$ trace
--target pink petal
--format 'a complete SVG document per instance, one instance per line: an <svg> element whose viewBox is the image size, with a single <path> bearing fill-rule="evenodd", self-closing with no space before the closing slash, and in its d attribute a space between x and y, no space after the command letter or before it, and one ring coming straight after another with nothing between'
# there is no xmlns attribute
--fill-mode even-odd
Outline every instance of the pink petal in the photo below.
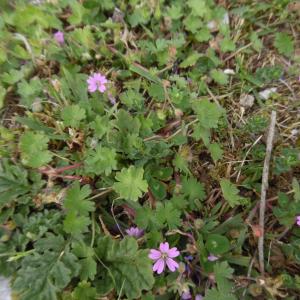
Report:
<svg viewBox="0 0 300 300"><path fill-rule="evenodd" d="M89 84L88 89L89 92L95 92L97 89L97 84L93 82Z"/></svg>
<svg viewBox="0 0 300 300"><path fill-rule="evenodd" d="M174 260L170 258L167 258L166 261L166 263L171 272L173 272L179 267L178 263Z"/></svg>
<svg viewBox="0 0 300 300"><path fill-rule="evenodd" d="M106 84L108 82L105 76L102 76L101 81L100 79L101 84Z"/></svg>
<svg viewBox="0 0 300 300"><path fill-rule="evenodd" d="M103 85L100 85L98 88L98 90L102 93L104 93L106 89L107 88Z"/></svg>
<svg viewBox="0 0 300 300"><path fill-rule="evenodd" d="M154 260L158 260L161 256L161 252L155 249L151 249L150 252L151 253L147 256L151 259Z"/></svg>
<svg viewBox="0 0 300 300"><path fill-rule="evenodd" d="M156 262L153 266L153 271L156 272L158 273L156 274L161 274L163 271L165 267L165 263L163 259L161 257L160 259L156 261Z"/></svg>
<svg viewBox="0 0 300 300"><path fill-rule="evenodd" d="M94 79L101 82L101 80L103 76L99 73L94 73L93 75Z"/></svg>
<svg viewBox="0 0 300 300"><path fill-rule="evenodd" d="M159 248L161 252L167 253L169 250L169 246L168 242L164 242L166 243L160 243L160 244Z"/></svg>
<svg viewBox="0 0 300 300"><path fill-rule="evenodd" d="M174 247L170 249L169 250L167 253L168 257L172 258L176 257L180 255L180 252L176 249L178 248Z"/></svg>

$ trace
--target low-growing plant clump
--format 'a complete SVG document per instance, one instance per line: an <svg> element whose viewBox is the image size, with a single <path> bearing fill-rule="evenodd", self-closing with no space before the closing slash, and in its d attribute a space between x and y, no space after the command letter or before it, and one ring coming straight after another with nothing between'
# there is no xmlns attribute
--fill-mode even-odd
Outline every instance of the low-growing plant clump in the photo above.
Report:
<svg viewBox="0 0 300 300"><path fill-rule="evenodd" d="M20 300L80 300L113 299L172 300L299 299L300 287L300 50L300 2L285 0L254 1L198 0L18 0L0 1L0 113L0 274L10 278L14 296Z"/></svg>

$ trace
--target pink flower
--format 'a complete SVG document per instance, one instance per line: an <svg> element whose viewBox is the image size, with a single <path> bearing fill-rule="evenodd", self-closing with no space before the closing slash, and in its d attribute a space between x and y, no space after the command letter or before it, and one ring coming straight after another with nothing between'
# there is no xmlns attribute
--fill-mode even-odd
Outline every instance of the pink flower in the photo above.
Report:
<svg viewBox="0 0 300 300"><path fill-rule="evenodd" d="M152 268L154 272L157 272L157 274L161 274L164 270L166 266L168 267L171 272L175 272L175 270L179 267L178 263L174 260L171 258L174 258L180 255L180 254L176 247L169 249L169 244L170 243L166 242L164 243L160 243L159 250L153 249L151 249L148 257L151 259L155 261L153 268Z"/></svg>
<svg viewBox="0 0 300 300"><path fill-rule="evenodd" d="M296 217L296 223L299 227L300 226L300 215Z"/></svg>
<svg viewBox="0 0 300 300"><path fill-rule="evenodd" d="M54 34L54 38L58 44L59 43L61 46L64 42L64 33L60 31L58 31Z"/></svg>
<svg viewBox="0 0 300 300"><path fill-rule="evenodd" d="M198 293L195 297L195 300L203 300L203 296L199 294Z"/></svg>
<svg viewBox="0 0 300 300"><path fill-rule="evenodd" d="M191 300L192 298L192 296L189 290L188 291L184 291L181 295L181 300Z"/></svg>
<svg viewBox="0 0 300 300"><path fill-rule="evenodd" d="M106 88L105 84L108 82L105 76L100 74L101 73L95 73L89 77L87 81L88 85L88 91L92 93L93 93L98 90L102 93L104 93L106 89Z"/></svg>
<svg viewBox="0 0 300 300"><path fill-rule="evenodd" d="M143 236L144 232L143 230L138 228L139 227L130 227L130 228L126 230L126 233L130 236L134 237L139 238L142 236Z"/></svg>
<svg viewBox="0 0 300 300"><path fill-rule="evenodd" d="M208 260L212 262L218 260L219 258L220 257L215 256L211 254L207 257Z"/></svg>

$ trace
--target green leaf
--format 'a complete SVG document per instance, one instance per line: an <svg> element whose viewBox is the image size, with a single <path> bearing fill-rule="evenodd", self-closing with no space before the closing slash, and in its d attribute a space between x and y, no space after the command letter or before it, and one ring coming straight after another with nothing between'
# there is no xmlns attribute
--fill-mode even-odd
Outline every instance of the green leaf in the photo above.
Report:
<svg viewBox="0 0 300 300"><path fill-rule="evenodd" d="M96 298L96 289L97 288L91 287L91 283L84 281L80 282L79 283L72 293L72 299L77 300L95 300Z"/></svg>
<svg viewBox="0 0 300 300"><path fill-rule="evenodd" d="M194 104L194 110L197 115L200 124L204 129L217 128L219 120L222 115L224 111L224 110L215 103L213 103L206 99L204 99Z"/></svg>
<svg viewBox="0 0 300 300"><path fill-rule="evenodd" d="M19 144L20 149L21 153L21 160L24 165L34 168L40 167L46 164L51 161L52 157L51 153L47 150L48 146L49 138L44 135L40 133L26 132L21 136Z"/></svg>
<svg viewBox="0 0 300 300"><path fill-rule="evenodd" d="M20 95L21 99L21 104L29 108L32 108L32 104L34 103L36 99L35 98L41 93L42 89L42 84L40 80L40 79L33 78L28 82L24 80L18 83L18 94Z"/></svg>
<svg viewBox="0 0 300 300"><path fill-rule="evenodd" d="M6 90L1 84L0 86L0 109L2 109L4 105L4 102L6 94Z"/></svg>
<svg viewBox="0 0 300 300"><path fill-rule="evenodd" d="M159 223L159 220L156 219L155 211L153 210L149 207L139 207L136 209L135 222L139 228L143 228L144 229L149 228L153 229L151 228L159 229L163 227L163 223Z"/></svg>
<svg viewBox="0 0 300 300"><path fill-rule="evenodd" d="M174 165L176 170L179 170L186 174L190 174L192 172L190 172L187 159L185 159L185 157L181 155L179 154L181 153L176 153L175 157L173 161L173 165Z"/></svg>
<svg viewBox="0 0 300 300"><path fill-rule="evenodd" d="M193 129L194 129L192 136L196 141L199 141L201 138L204 144L204 145L208 146L210 141L210 138L211 134L210 129L208 129L204 127L199 123L195 124Z"/></svg>
<svg viewBox="0 0 300 300"><path fill-rule="evenodd" d="M232 207L239 205L244 205L248 203L249 201L248 199L241 196L239 196L239 191L235 185L231 183L228 179L221 179L220 185L221 185L222 192L225 199L229 204Z"/></svg>
<svg viewBox="0 0 300 300"><path fill-rule="evenodd" d="M95 150L92 149L88 151L87 157L85 160L85 168L86 172L97 175L105 174L107 176L111 174L112 170L118 169L117 168L116 152L114 148L109 148L103 147L100 145L98 145Z"/></svg>
<svg viewBox="0 0 300 300"><path fill-rule="evenodd" d="M151 97L159 102L161 102L165 100L165 92L163 86L159 84L151 84L149 88L148 89L149 94Z"/></svg>
<svg viewBox="0 0 300 300"><path fill-rule="evenodd" d="M133 166L128 167L130 168L124 168L119 172L117 173L115 178L118 182L114 183L113 188L115 191L119 193L120 197L126 200L137 201L143 194L143 192L146 192L148 187L147 181L143 180L143 178L144 170L141 168L137 168Z"/></svg>
<svg viewBox="0 0 300 300"><path fill-rule="evenodd" d="M204 300L238 300L232 292L232 283L228 280L232 278L233 270L233 269L229 267L228 263L226 261L224 262L217 262L214 266L214 273L216 280L217 284L217 288L214 288L207 291Z"/></svg>
<svg viewBox="0 0 300 300"><path fill-rule="evenodd" d="M88 231L88 228L87 228L90 224L91 222L89 217L80 215L77 214L76 211L72 210L69 212L68 212L63 223L65 232L69 233L75 236Z"/></svg>
<svg viewBox="0 0 300 300"><path fill-rule="evenodd" d="M67 192L64 202L64 207L69 211L73 210L83 215L88 213L92 211L94 211L94 203L91 201L85 199L91 194L91 190L89 186L87 185L83 186L80 190L80 186L78 181L73 184L73 185Z"/></svg>
<svg viewBox="0 0 300 300"><path fill-rule="evenodd" d="M69 126L71 127L78 128L80 124L80 121L86 118L85 111L85 110L78 105L69 105L71 106L64 107L62 111L61 110L61 115L63 122L65 126Z"/></svg>
<svg viewBox="0 0 300 300"><path fill-rule="evenodd" d="M71 8L72 12L71 16L68 17L68 22L73 25L77 25L81 23L83 21L83 17L85 10L85 9L82 4L81 4L77 2L71 2Z"/></svg>
<svg viewBox="0 0 300 300"><path fill-rule="evenodd" d="M228 279L232 279L232 275L234 271L230 266L229 266L227 261L223 261L225 262L217 262L214 266L213 271L214 269L214 273L218 287L218 289L224 291L222 292L228 291L226 292L230 291L230 290L232 286L229 282Z"/></svg>
<svg viewBox="0 0 300 300"><path fill-rule="evenodd" d="M223 155L223 151L221 147L220 148L220 144L216 143L213 143L208 146L208 150L209 150L214 162L216 163L217 161L221 159Z"/></svg>
<svg viewBox="0 0 300 300"><path fill-rule="evenodd" d="M94 203L86 199L90 195L91 191L88 185L84 186L81 189L78 181L73 184L73 185L67 192L64 203L64 206L67 211L66 216L64 222L64 230L68 233L75 235L79 234L86 231L88 226L91 222L90 218L88 217L90 212L95 210Z"/></svg>
<svg viewBox="0 0 300 300"><path fill-rule="evenodd" d="M260 52L263 47L263 43L262 42L259 38L257 33L256 32L252 32L254 33L251 33L250 40L252 44L252 47L258 52Z"/></svg>
<svg viewBox="0 0 300 300"><path fill-rule="evenodd" d="M129 66L129 70L140 75L141 76L149 80L160 85L162 85L160 78L154 74L150 72L146 69L139 65L135 63L134 63Z"/></svg>
<svg viewBox="0 0 300 300"><path fill-rule="evenodd" d="M144 100L143 95L136 91L132 89L130 89L125 92L124 92L120 95L120 99L122 103L126 105L128 108L133 109L140 110L144 105Z"/></svg>
<svg viewBox="0 0 300 300"><path fill-rule="evenodd" d="M234 41L229 38L230 37L225 37L220 43L220 47L221 51L225 53L227 52L231 52L235 51L236 48L235 45Z"/></svg>
<svg viewBox="0 0 300 300"><path fill-rule="evenodd" d="M191 9L192 14L196 16L203 17L209 12L209 8L207 5L205 0L188 0L187 3L188 5Z"/></svg>
<svg viewBox="0 0 300 300"><path fill-rule="evenodd" d="M13 284L13 289L17 291L21 298L21 300L58 300L58 295L70 282L72 278L78 276L79 266L76 257L71 253L66 245L66 242L60 237L49 236L53 246L46 250L38 247L34 253L25 257L22 261L22 267L18 270L16 278ZM52 245L48 241L44 243L45 244Z"/></svg>
<svg viewBox="0 0 300 300"><path fill-rule="evenodd" d="M28 175L26 170L17 165L12 165L7 159L2 159L0 166L0 209L5 205L9 205L13 201L18 200L19 197L25 198L24 195L30 192L32 188L28 181L27 177Z"/></svg>
<svg viewBox="0 0 300 300"><path fill-rule="evenodd" d="M111 124L108 116L101 116L97 115L95 119L90 125L90 127L94 130L96 138L101 139L104 135L108 133L111 128Z"/></svg>
<svg viewBox="0 0 300 300"><path fill-rule="evenodd" d="M182 181L182 192L187 196L189 200L193 200L197 199L201 200L201 201L205 199L206 195L205 189L203 184L197 181L197 179L193 177L188 177L190 178L185 177Z"/></svg>
<svg viewBox="0 0 300 300"><path fill-rule="evenodd" d="M160 224L164 224L166 227L167 225L169 229L174 229L178 228L181 224L181 220L180 218L181 212L175 208L171 202L168 202L163 205L161 205L157 207L156 216L157 219Z"/></svg>
<svg viewBox="0 0 300 300"><path fill-rule="evenodd" d="M292 185L294 194L294 198L296 203L300 202L300 186L298 180L294 177L293 176Z"/></svg>
<svg viewBox="0 0 300 300"><path fill-rule="evenodd" d="M97 264L95 260L94 259L94 252L93 248L86 246L87 245L81 242L79 242L74 244L73 248L73 252L79 259L80 257L79 263L81 267L80 274L80 279L83 280L87 280L89 279L93 281L97 272Z"/></svg>
<svg viewBox="0 0 300 300"><path fill-rule="evenodd" d="M204 296L203 300L237 300L237 298L232 294L224 294L224 292L222 291L217 290L216 288L212 288L212 289L207 290L205 297Z"/></svg>
<svg viewBox="0 0 300 300"><path fill-rule="evenodd" d="M175 195L170 199L172 200L170 200L173 206L180 211L184 210L188 206L188 202L183 195Z"/></svg>
<svg viewBox="0 0 300 300"><path fill-rule="evenodd" d="M120 297L123 295L130 299L140 298L142 291L147 291L151 289L154 283L154 280L152 268L152 263L148 257L149 250L138 250L138 245L136 240L131 237L126 237L120 241L114 240L109 237L99 238L96 252L99 257L109 269L110 273L105 269L103 270L105 279L111 275L115 283L115 287Z"/></svg>
<svg viewBox="0 0 300 300"><path fill-rule="evenodd" d="M211 253L217 255L225 253L229 251L230 249L230 244L228 239L224 236L217 234L210 234L207 239L206 243L206 247L210 254Z"/></svg>
<svg viewBox="0 0 300 300"><path fill-rule="evenodd" d="M221 70L217 69L214 69L210 71L210 75L215 82L221 85L226 85L228 82L228 75L226 74Z"/></svg>
<svg viewBox="0 0 300 300"><path fill-rule="evenodd" d="M210 32L208 28L203 28L199 30L195 35L195 39L199 42L206 42L210 40L211 36Z"/></svg>
<svg viewBox="0 0 300 300"><path fill-rule="evenodd" d="M286 56L290 56L294 51L294 42L293 38L289 35L285 33L281 32L277 32L275 35L274 45L277 49L280 54L284 54Z"/></svg>
<svg viewBox="0 0 300 300"><path fill-rule="evenodd" d="M194 66L199 58L201 57L201 54L197 53L198 52L194 52L186 58L180 65L180 68L186 68L192 66Z"/></svg>

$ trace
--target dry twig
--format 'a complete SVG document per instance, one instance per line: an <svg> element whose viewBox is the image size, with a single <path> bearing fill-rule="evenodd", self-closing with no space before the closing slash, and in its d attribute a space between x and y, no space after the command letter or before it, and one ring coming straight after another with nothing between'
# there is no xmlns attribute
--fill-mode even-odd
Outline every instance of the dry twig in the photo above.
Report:
<svg viewBox="0 0 300 300"><path fill-rule="evenodd" d="M274 138L275 133L276 115L276 111L272 111L271 116L271 120L267 139L267 143L266 154L264 163L262 180L261 195L260 202L259 221L259 225L262 232L261 236L259 237L258 244L259 264L260 268L260 272L264 275L264 227L265 219L266 197L266 193L268 188L269 168Z"/></svg>

